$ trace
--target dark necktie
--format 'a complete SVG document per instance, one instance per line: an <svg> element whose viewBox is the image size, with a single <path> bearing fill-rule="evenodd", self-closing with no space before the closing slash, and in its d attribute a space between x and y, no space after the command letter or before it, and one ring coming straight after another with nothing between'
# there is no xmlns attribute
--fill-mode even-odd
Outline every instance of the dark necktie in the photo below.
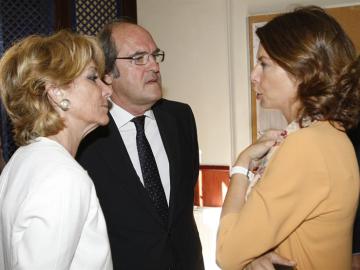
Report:
<svg viewBox="0 0 360 270"><path fill-rule="evenodd" d="M163 221L165 225L168 223L168 207L166 198L164 190L161 181L159 173L154 156L149 143L145 135L144 124L145 117L144 115L136 117L131 120L134 122L137 131L136 138L137 148L140 162L144 185L150 197L153 202L155 207Z"/></svg>

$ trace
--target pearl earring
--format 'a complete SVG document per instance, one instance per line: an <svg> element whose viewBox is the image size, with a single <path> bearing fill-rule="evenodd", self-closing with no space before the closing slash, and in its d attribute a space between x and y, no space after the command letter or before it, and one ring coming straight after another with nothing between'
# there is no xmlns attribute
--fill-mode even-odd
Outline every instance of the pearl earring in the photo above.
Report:
<svg viewBox="0 0 360 270"><path fill-rule="evenodd" d="M59 107L64 111L65 111L69 110L70 106L70 100L66 99L62 99L59 104Z"/></svg>

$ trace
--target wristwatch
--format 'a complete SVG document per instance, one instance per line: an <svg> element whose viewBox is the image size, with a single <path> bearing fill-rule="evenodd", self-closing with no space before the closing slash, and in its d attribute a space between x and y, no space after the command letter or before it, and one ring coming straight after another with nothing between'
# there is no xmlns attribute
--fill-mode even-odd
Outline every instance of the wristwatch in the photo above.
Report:
<svg viewBox="0 0 360 270"><path fill-rule="evenodd" d="M233 175L237 174L241 174L245 175L248 179L252 179L254 176L254 174L247 168L240 166L235 166L231 168L230 173L230 179Z"/></svg>

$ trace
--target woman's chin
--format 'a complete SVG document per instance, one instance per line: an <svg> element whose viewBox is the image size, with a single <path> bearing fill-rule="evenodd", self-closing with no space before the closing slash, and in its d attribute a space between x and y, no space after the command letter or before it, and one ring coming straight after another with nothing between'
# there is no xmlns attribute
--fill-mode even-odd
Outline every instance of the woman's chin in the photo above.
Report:
<svg viewBox="0 0 360 270"><path fill-rule="evenodd" d="M259 106L260 104L261 108L266 109L271 109L269 110L275 109L273 106L265 101L263 100L265 99L261 99L259 103Z"/></svg>
<svg viewBox="0 0 360 270"><path fill-rule="evenodd" d="M265 103L263 99L260 99L259 102L259 106L260 104L261 108L266 109L268 109L268 107L266 103L266 101Z"/></svg>
<svg viewBox="0 0 360 270"><path fill-rule="evenodd" d="M93 124L97 126L94 128L97 128L99 126L104 126L108 124L109 122L109 116L107 114L103 115L100 119L99 118L96 124Z"/></svg>
<svg viewBox="0 0 360 270"><path fill-rule="evenodd" d="M108 124L109 122L109 118L107 114L106 115L104 118L105 119L101 119L103 120L99 122L100 127L101 126L104 126Z"/></svg>
<svg viewBox="0 0 360 270"><path fill-rule="evenodd" d="M100 126L104 126L108 124L109 123L109 119L108 115L106 115L96 123L95 123L91 125L85 130L84 134L83 138L84 137L93 131Z"/></svg>

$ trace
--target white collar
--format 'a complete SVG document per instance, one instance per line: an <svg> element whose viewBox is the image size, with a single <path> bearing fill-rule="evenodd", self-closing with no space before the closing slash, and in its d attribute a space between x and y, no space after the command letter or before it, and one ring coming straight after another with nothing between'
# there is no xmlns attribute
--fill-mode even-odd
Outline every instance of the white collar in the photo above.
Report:
<svg viewBox="0 0 360 270"><path fill-rule="evenodd" d="M110 112L114 119L117 119L116 123L117 121L118 128L122 127L132 120L135 116L130 113L121 107L116 104L112 102L112 106L110 110ZM155 120L155 117L153 111L150 109L151 110L147 110L144 114L145 116L151 118L149 119Z"/></svg>

